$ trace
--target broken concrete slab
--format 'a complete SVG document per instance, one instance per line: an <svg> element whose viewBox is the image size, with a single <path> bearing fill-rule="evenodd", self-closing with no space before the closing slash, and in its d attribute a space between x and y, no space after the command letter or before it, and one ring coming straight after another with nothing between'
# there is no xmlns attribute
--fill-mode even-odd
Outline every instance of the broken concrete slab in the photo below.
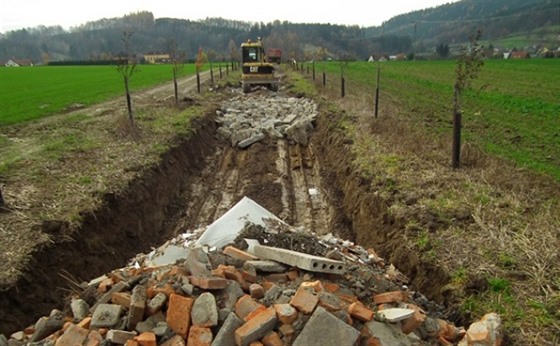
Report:
<svg viewBox="0 0 560 346"><path fill-rule="evenodd" d="M346 264L341 261L337 261L317 256L302 253L286 249L277 248L260 245L257 240L245 239L249 246L247 252L251 253L263 259L268 259L309 271L336 274L343 274L346 270Z"/></svg>
<svg viewBox="0 0 560 346"><path fill-rule="evenodd" d="M292 346L325 345L348 346L354 346L359 338L360 332L351 326L345 323L330 313L319 305L303 329L294 342Z"/></svg>
<svg viewBox="0 0 560 346"><path fill-rule="evenodd" d="M223 248L225 246L231 244L244 227L246 222L250 222L262 226L266 226L265 219L272 219L284 224L284 222L254 201L247 197L243 197L238 203L219 218L215 222L211 224L195 243L197 245L206 245L213 247Z"/></svg>
<svg viewBox="0 0 560 346"><path fill-rule="evenodd" d="M170 264L174 264L178 260L183 259L187 257L191 249L174 245L167 246L162 254L158 254L154 257L147 264L151 266L162 266Z"/></svg>
<svg viewBox="0 0 560 346"><path fill-rule="evenodd" d="M414 310L410 309L400 308L387 308L389 309L384 309L377 312L377 315L389 322L397 322L403 320L404 320L410 317L414 314Z"/></svg>
<svg viewBox="0 0 560 346"><path fill-rule="evenodd" d="M246 139L241 141L237 144L238 148L243 149L244 149L257 142L262 140L266 137L264 133L260 132L254 134L250 137Z"/></svg>

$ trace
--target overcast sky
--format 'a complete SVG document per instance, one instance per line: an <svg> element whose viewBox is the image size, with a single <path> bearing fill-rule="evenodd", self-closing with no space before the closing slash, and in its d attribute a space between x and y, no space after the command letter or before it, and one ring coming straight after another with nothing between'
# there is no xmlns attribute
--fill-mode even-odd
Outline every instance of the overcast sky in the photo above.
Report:
<svg viewBox="0 0 560 346"><path fill-rule="evenodd" d="M320 1L298 0L216 0L204 1L182 0L88 0L0 0L0 32L3 32L42 25L49 26L59 25L66 29L88 22L104 18L121 17L132 12L149 11L157 18L167 17L193 20L204 19L208 17L221 17L227 19L267 23L276 20L298 23L325 23L349 25L358 25L363 27L376 26L396 15L453 2L458 0L371 0L367 1L347 0L324 0Z"/></svg>

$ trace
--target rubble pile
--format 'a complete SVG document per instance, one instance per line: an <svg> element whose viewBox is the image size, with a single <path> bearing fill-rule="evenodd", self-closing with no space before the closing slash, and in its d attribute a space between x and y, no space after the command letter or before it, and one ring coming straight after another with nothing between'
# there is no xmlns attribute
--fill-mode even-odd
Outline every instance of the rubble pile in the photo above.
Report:
<svg viewBox="0 0 560 346"><path fill-rule="evenodd" d="M461 327L457 327L442 318L441 309L418 292L411 291L406 285L407 278L373 251L337 238L330 234L320 237L293 229L250 200L246 198L207 228L178 236L148 254L139 254L130 261L130 265L83 284L74 293L64 311L54 310L33 325L11 335L9 339L0 334L0 346L42 345L69 346L79 345L94 346L114 344L132 346L211 346L350 345L501 345L501 321L497 314L489 314L466 331ZM226 246L215 246L224 239L228 239Z"/></svg>
<svg viewBox="0 0 560 346"><path fill-rule="evenodd" d="M234 97L223 105L217 112L218 117L216 121L221 125L218 130L218 134L225 139L230 141L233 147L245 148L267 137L280 139L286 138L304 146L308 144L309 134L313 129L313 123L318 115L318 107L311 99L287 97L276 94L270 95L256 95Z"/></svg>

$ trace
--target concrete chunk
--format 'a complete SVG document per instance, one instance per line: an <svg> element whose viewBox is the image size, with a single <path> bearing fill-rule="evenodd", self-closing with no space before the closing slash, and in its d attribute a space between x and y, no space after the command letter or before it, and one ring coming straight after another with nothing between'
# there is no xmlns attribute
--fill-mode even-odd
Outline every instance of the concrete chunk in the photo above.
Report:
<svg viewBox="0 0 560 346"><path fill-rule="evenodd" d="M73 299L71 303L71 308L73 316L75 320L80 321L87 317L89 314L89 306L85 300L79 298L77 299Z"/></svg>
<svg viewBox="0 0 560 346"><path fill-rule="evenodd" d="M218 323L218 311L215 298L213 294L208 292L204 292L196 299L193 305L191 312L191 320L193 326L202 327L215 327Z"/></svg>
<svg viewBox="0 0 560 346"><path fill-rule="evenodd" d="M124 345L127 341L134 338L137 334L136 332L132 332L119 330L110 329L107 333L106 339L111 342L111 343Z"/></svg>
<svg viewBox="0 0 560 346"><path fill-rule="evenodd" d="M345 262L332 260L326 258L302 253L290 250L265 246L259 244L257 240L246 239L246 241L249 245L248 252L253 254L259 257L272 260L302 269L314 272L319 272L337 274L344 274L346 270Z"/></svg>
<svg viewBox="0 0 560 346"><path fill-rule="evenodd" d="M134 287L132 292L131 301L130 307L128 315L127 330L134 330L137 324L143 320L145 310L146 306L146 302L147 298L145 286L139 285Z"/></svg>
<svg viewBox="0 0 560 346"><path fill-rule="evenodd" d="M257 271L266 272L270 272L283 273L287 271L287 267L279 263L274 261L258 260L249 260L251 261L246 261L243 268L247 268L251 266L255 268Z"/></svg>
<svg viewBox="0 0 560 346"><path fill-rule="evenodd" d="M40 318L37 322L35 326L35 331L32 336L30 340L32 342L39 341L43 339L58 330L61 329L64 324L64 318L60 315L54 315L56 316L44 317Z"/></svg>
<svg viewBox="0 0 560 346"><path fill-rule="evenodd" d="M242 149L246 148L255 143L262 140L266 137L262 132L257 132L259 133L255 134L248 138L239 142L237 146L238 146L238 148Z"/></svg>
<svg viewBox="0 0 560 346"><path fill-rule="evenodd" d="M235 313L231 312L225 320L222 326L212 342L211 346L236 346L235 341L235 331L243 325L243 320L240 319Z"/></svg>
<svg viewBox="0 0 560 346"><path fill-rule="evenodd" d="M91 328L103 328L105 327L110 328L114 327L119 323L123 310L122 306L118 305L110 304L99 304L92 316Z"/></svg>
<svg viewBox="0 0 560 346"><path fill-rule="evenodd" d="M349 346L355 346L360 334L358 330L343 322L334 316L322 307L318 306L313 314L293 344L293 346L324 345Z"/></svg>

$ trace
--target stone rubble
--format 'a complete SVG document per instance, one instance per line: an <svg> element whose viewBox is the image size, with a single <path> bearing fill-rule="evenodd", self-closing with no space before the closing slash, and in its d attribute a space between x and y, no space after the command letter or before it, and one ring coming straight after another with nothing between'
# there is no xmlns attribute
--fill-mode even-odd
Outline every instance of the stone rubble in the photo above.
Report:
<svg viewBox="0 0 560 346"><path fill-rule="evenodd" d="M344 262L347 269L340 274L301 269L273 261L263 255L259 258L241 248L237 239L223 248L211 248L194 244L204 230L178 236L149 254L140 254L130 261L130 265L83 284L83 291L75 294L64 311L53 310L50 316L40 318L36 324L8 337L0 335L0 346L42 345L47 346L97 346L110 344L132 346L206 346L355 345L432 345L491 346L502 345L501 318L495 313L486 315L481 321L472 324L467 331L442 319L435 304L430 305L424 296L407 288L405 276L378 256L373 249L366 249L331 235L318 237L288 228L272 221L267 227L248 223L238 237L253 236L273 248L286 236L303 248L311 249L310 244L316 244L312 254L299 252L300 258L326 255ZM174 257L167 258L168 264L155 265L158 259L170 255L166 250L174 246ZM291 256L298 256L298 251L291 251Z"/></svg>
<svg viewBox="0 0 560 346"><path fill-rule="evenodd" d="M232 147L237 147L243 149L267 137L280 139L287 138L291 141L304 146L308 145L309 134L314 128L314 123L318 115L318 107L312 100L304 98L286 97L279 94L252 94L235 97L224 104L221 109L217 111L217 122L220 126L217 131L222 138L230 141Z"/></svg>

